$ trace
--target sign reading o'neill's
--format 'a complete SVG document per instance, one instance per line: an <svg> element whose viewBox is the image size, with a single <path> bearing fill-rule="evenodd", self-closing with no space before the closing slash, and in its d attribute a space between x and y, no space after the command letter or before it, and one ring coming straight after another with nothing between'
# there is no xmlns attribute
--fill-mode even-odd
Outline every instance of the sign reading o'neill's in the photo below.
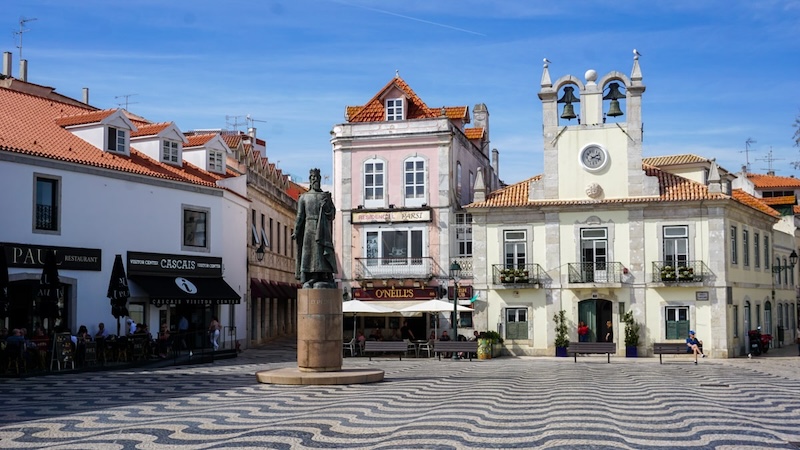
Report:
<svg viewBox="0 0 800 450"><path fill-rule="evenodd" d="M431 209L405 209L403 210L389 210L351 211L351 223L355 224L362 223L386 223L409 222L429 222L432 220Z"/></svg>
<svg viewBox="0 0 800 450"><path fill-rule="evenodd" d="M364 289L355 289L353 294L354 298L364 300L425 300L437 298L437 289L433 288L416 288L394 287L388 287L384 288Z"/></svg>

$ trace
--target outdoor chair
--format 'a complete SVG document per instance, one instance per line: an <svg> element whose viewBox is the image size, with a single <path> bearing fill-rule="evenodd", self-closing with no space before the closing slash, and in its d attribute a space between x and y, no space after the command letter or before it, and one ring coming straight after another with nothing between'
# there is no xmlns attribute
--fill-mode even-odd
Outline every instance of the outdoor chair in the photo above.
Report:
<svg viewBox="0 0 800 450"><path fill-rule="evenodd" d="M343 345L343 352L350 352L350 356L354 356L356 355L355 344L355 337L348 342L344 342Z"/></svg>
<svg viewBox="0 0 800 450"><path fill-rule="evenodd" d="M418 352L417 345L409 340L410 339L403 339L407 346L407 350L406 353L413 352L414 356L418 356Z"/></svg>
<svg viewBox="0 0 800 450"><path fill-rule="evenodd" d="M429 359L432 355L433 351L433 342L430 340L424 343L420 344L419 343L418 352L420 354L423 352L427 352L427 356Z"/></svg>

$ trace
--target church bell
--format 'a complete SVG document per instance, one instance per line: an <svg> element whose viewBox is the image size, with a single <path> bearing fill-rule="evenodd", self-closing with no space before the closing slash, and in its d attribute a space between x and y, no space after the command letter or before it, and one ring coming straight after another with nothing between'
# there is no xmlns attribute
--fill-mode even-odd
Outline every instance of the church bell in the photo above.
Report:
<svg viewBox="0 0 800 450"><path fill-rule="evenodd" d="M574 107L572 104L574 101L575 103L580 102L579 98L578 98L573 94L574 88L570 86L564 87L564 93L557 103L565 103L562 113L560 117L563 119L571 120L577 117L574 111Z"/></svg>
<svg viewBox="0 0 800 450"><path fill-rule="evenodd" d="M618 99L627 97L619 91L619 83L614 82L609 84L609 92L603 98L603 100L610 100L609 110L607 115L611 117L615 117L623 115Z"/></svg>

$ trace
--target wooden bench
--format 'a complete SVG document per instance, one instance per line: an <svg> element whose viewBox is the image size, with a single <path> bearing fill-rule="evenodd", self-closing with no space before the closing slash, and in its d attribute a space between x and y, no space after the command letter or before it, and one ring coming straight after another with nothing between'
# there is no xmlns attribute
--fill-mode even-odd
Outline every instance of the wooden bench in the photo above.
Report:
<svg viewBox="0 0 800 450"><path fill-rule="evenodd" d="M576 363L578 354L607 354L608 359L608 363L610 363L610 355L616 353L616 343L610 342L570 342L567 351L568 354L572 353Z"/></svg>
<svg viewBox="0 0 800 450"><path fill-rule="evenodd" d="M477 353L478 341L438 341L434 341L434 353L438 355L438 359L441 360L441 354L444 353L466 352L470 361L472 360L472 354Z"/></svg>
<svg viewBox="0 0 800 450"><path fill-rule="evenodd" d="M670 343L654 343L653 348L654 354L658 354L659 358L660 364L663 364L662 355L665 354L686 354L695 356L695 362L697 361L697 357L690 351L685 342L681 343L672 342ZM702 346L698 346L702 350Z"/></svg>
<svg viewBox="0 0 800 450"><path fill-rule="evenodd" d="M368 354L370 361L373 353L380 352L384 352L399 353L400 358L402 361L402 357L408 350L408 344L404 341L369 341L365 341L364 353Z"/></svg>

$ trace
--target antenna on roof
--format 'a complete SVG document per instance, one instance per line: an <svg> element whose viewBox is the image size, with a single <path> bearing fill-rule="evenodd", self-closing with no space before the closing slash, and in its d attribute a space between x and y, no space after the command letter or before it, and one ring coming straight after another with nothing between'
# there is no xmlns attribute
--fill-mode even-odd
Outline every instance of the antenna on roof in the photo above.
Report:
<svg viewBox="0 0 800 450"><path fill-rule="evenodd" d="M22 49L23 33L31 31L24 28L25 23L33 21L38 20L37 18L26 18L21 16L19 22L20 27L19 31L14 33L14 34L19 36L19 44L16 46L19 50L19 60L21 61L23 60L22 53Z"/></svg>
<svg viewBox="0 0 800 450"><path fill-rule="evenodd" d="M116 96L113 98L117 99L124 98L124 102L120 102L116 104L120 107L122 107L126 110L128 110L129 103L130 104L136 104L139 102L131 102L129 101L130 97L134 96L139 94L125 94L123 95Z"/></svg>
<svg viewBox="0 0 800 450"><path fill-rule="evenodd" d="M235 132L238 132L238 127L241 125L240 120L243 116L239 115L225 115L226 124L226 128Z"/></svg>
<svg viewBox="0 0 800 450"><path fill-rule="evenodd" d="M260 122L264 123L268 122L264 120L260 120L252 118L250 114L247 114L246 116L246 120L248 128L253 128L255 122Z"/></svg>
<svg viewBox="0 0 800 450"><path fill-rule="evenodd" d="M771 146L767 156L767 157L760 159L756 159L758 160L765 161L768 163L767 174L770 175L774 176L775 174L773 163L775 161L784 160L781 158L774 158L773 155L772 147Z"/></svg>
<svg viewBox="0 0 800 450"><path fill-rule="evenodd" d="M738 152L741 153L745 153L746 157L746 168L747 172L751 172L750 171L749 152L751 151L750 145L755 143L758 142L749 137L748 137L745 142L745 150Z"/></svg>

